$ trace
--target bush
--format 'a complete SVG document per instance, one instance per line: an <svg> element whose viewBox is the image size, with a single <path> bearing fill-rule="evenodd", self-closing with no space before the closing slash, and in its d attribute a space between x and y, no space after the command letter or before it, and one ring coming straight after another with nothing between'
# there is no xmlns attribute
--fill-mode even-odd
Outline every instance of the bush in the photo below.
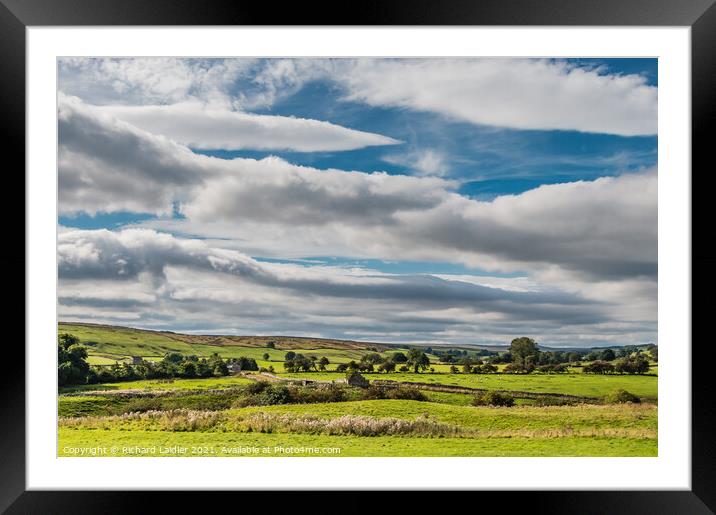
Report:
<svg viewBox="0 0 716 515"><path fill-rule="evenodd" d="M257 404L262 405L267 405L286 404L292 401L291 393L288 387L284 385L268 385L257 397Z"/></svg>
<svg viewBox="0 0 716 515"><path fill-rule="evenodd" d="M427 397L421 391L416 388L408 387L383 387L373 385L363 391L361 397L364 400L391 399L426 401Z"/></svg>
<svg viewBox="0 0 716 515"><path fill-rule="evenodd" d="M640 356L636 357L630 357L622 359L616 362L614 367L616 372L632 374L643 374L649 372L649 364L648 360Z"/></svg>
<svg viewBox="0 0 716 515"><path fill-rule="evenodd" d="M568 370L567 366L563 364L548 364L537 367L537 371L544 373L566 373Z"/></svg>
<svg viewBox="0 0 716 515"><path fill-rule="evenodd" d="M582 367L583 373L606 374L615 372L615 367L610 363L603 361L598 360Z"/></svg>
<svg viewBox="0 0 716 515"><path fill-rule="evenodd" d="M472 374L481 374L494 373L498 371L498 367L489 363L478 365L472 368Z"/></svg>
<svg viewBox="0 0 716 515"><path fill-rule="evenodd" d="M262 392L269 386L270 386L269 382L265 381L257 381L249 384L245 387L247 393L252 394L257 394Z"/></svg>
<svg viewBox="0 0 716 515"><path fill-rule="evenodd" d="M369 381L363 376L357 372L349 372L346 377L346 381L348 385L353 386L362 387L360 388L365 388L369 387Z"/></svg>
<svg viewBox="0 0 716 515"><path fill-rule="evenodd" d="M500 406L509 407L514 405L514 398L511 394L492 391L480 392L473 398L472 404L475 406Z"/></svg>
<svg viewBox="0 0 716 515"><path fill-rule="evenodd" d="M342 402L346 400L346 393L344 388L333 384L315 387L295 387L290 389L292 402L297 403L312 403L335 402Z"/></svg>
<svg viewBox="0 0 716 515"><path fill-rule="evenodd" d="M520 365L513 363L509 363L504 367L503 371L504 373L523 374L527 374L531 373L534 369L534 365L530 364L526 365Z"/></svg>
<svg viewBox="0 0 716 515"><path fill-rule="evenodd" d="M641 402L639 397L625 390L621 389L618 389L604 396L604 401L611 404L622 403L639 403Z"/></svg>

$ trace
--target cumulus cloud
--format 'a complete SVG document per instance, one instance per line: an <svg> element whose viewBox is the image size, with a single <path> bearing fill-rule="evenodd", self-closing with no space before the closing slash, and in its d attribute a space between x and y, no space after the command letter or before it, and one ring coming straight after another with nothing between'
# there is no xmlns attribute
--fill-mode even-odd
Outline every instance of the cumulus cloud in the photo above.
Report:
<svg viewBox="0 0 716 515"><path fill-rule="evenodd" d="M450 156L428 147L380 157L410 169L410 176L297 166L277 157L226 160L197 154L188 148L250 148L330 151L396 143L389 138L314 120L254 115L236 111L252 103L270 105L278 96L317 79L332 81L343 89L346 100L432 112L462 121L513 128L580 130L625 135L652 134L655 129L655 91L636 76L616 76L546 60L321 60L315 62L277 59L264 64L161 60L158 64L114 61L71 64L99 82L66 79L67 89L99 104L121 98L134 105L90 105L76 97L59 95L59 206L61 214L131 211L157 214L161 218L138 223L143 229L84 231L60 227L58 239L60 316L64 319L130 324L162 329L260 334L278 333L396 341L507 343L513 337L528 334L550 344L607 344L655 340L656 330L657 221L657 170L545 186L483 202L458 195L458 182L448 179ZM391 275L366 268L295 263L268 263L249 256L285 258L317 256L459 263L490 272L519 272L525 277L498 277L458 274ZM260 66L250 97L231 91L233 82L250 67Z"/></svg>
<svg viewBox="0 0 716 515"><path fill-rule="evenodd" d="M327 330L345 337L352 330L371 330L392 325L398 342L401 338L397 333L440 333L466 326L472 330L483 326L491 331L504 331L509 326L537 323L550 328L608 323L610 318L607 304L558 290L507 289L464 281L460 277L446 278L429 275L394 275L363 269L259 262L237 251L216 247L199 240L184 239L148 230L127 229L121 231L87 230L65 231L59 235L60 316L88 316L95 319L118 310L128 317L150 317L158 325L165 318L172 320L178 312L209 314L210 324L224 326L233 315L247 321L264 334L274 327L278 316L286 313L291 326ZM399 302L400 310L391 309Z"/></svg>
<svg viewBox="0 0 716 515"><path fill-rule="evenodd" d="M123 210L156 213L171 213L173 202L178 199L195 184L203 180L206 158L194 154L188 149L162 137L153 135L97 111L76 98L60 95L58 118L58 166L59 206L61 214L82 211L90 213L101 211L110 212Z"/></svg>
<svg viewBox="0 0 716 515"><path fill-rule="evenodd" d="M454 119L478 124L519 129L544 130L570 130L631 136L657 134L657 88L648 85L643 77L636 75L614 75L575 66L562 61L539 59L490 59L363 59L341 63L334 78L347 88L347 99L378 106L392 106L439 113Z"/></svg>
<svg viewBox="0 0 716 515"><path fill-rule="evenodd" d="M59 174L60 210L65 213L130 210L164 214L171 213L175 202L184 202L183 213L200 221L222 212L222 217L233 218L264 217L310 223L325 223L336 217L360 218L367 222L382 219L399 210L422 209L438 203L452 183L438 179L426 179L377 173L369 174L336 170L320 170L292 165L279 158L224 160L192 153L189 149L166 138L141 130L75 98L61 96L59 116Z"/></svg>
<svg viewBox="0 0 716 515"><path fill-rule="evenodd" d="M502 58L364 59L272 59L68 58L59 61L60 88L91 103L137 105L170 104L194 100L226 111L270 107L277 99L294 93L313 81L325 81L345 89L345 99L373 105L404 108L441 114L453 119L482 125L531 130L570 130L626 136L654 135L657 131L657 88L649 85L641 75L608 73L601 69L581 67L563 60Z"/></svg>
<svg viewBox="0 0 716 515"><path fill-rule="evenodd" d="M501 196L487 203L469 199L453 192L454 183L438 178L327 170L296 166L277 158L224 160L194 154L184 146L140 130L71 100L60 105L60 204L62 212L130 209L168 213L178 202L186 221L162 223L166 227L214 237L227 237L259 246L262 240L285 252L290 247L307 251L304 255L353 255L386 259L447 260L495 270L545 269L555 266L594 277L656 276L657 171L545 186L517 195ZM271 249L265 247L261 255L271 255Z"/></svg>

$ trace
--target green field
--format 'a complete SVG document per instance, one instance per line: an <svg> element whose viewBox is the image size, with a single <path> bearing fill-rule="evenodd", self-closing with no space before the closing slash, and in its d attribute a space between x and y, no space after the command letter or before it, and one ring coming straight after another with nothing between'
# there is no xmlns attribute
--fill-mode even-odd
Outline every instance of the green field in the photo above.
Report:
<svg viewBox="0 0 716 515"><path fill-rule="evenodd" d="M126 328L62 323L58 331L76 334L88 348L90 364L107 365L140 356L146 360L160 360L168 351L207 357L216 352L223 357L254 357L260 366L273 365L277 375L269 378L256 373L196 379L144 380L64 387L58 393L59 455L150 456L628 456L656 456L658 452L657 421L658 380L654 366L652 375L586 375L577 366L567 374L449 374L449 365L435 363L435 356L430 356L435 373L364 373L365 378L513 392L515 407L472 406L473 394L422 389L422 400L366 398L367 390L344 385L345 374L334 372L284 373L283 360L288 349L310 356L326 356L331 362L328 370L378 349L383 356L403 349L352 342L284 337L219 337L150 332ZM269 381L277 389L297 379L316 382L289 388L317 391L334 381L345 394L338 402L303 400L264 404L250 392L257 381ZM602 404L603 396L619 387L642 397L642 404ZM580 397L560 406L539 404L540 394L561 394ZM277 349L265 347L272 340ZM269 361L262 360L264 352L270 355Z"/></svg>
<svg viewBox="0 0 716 515"><path fill-rule="evenodd" d="M539 393L557 393L588 397L599 397L614 389L623 388L641 397L655 401L658 395L658 380L657 376L636 375L632 376L626 375L554 374L484 374L402 373L380 374L363 374L370 380L379 379L383 380L406 381L443 385L460 386L472 388L502 390L510 390ZM286 377L331 381L343 378L344 374L325 372L308 372L302 373L281 374Z"/></svg>
<svg viewBox="0 0 716 515"><path fill-rule="evenodd" d="M237 456L315 456L374 457L378 456L407 457L420 456L431 457L568 457L572 456L593 457L633 457L657 456L657 443L654 439L587 437L550 438L478 438L474 439L444 438L439 439L398 437L394 436L367 438L356 437L290 434L172 433L150 431L84 430L60 429L58 456L76 456L72 449L83 449L87 451L100 447L105 449L105 456L200 456L204 457ZM248 452L245 447L258 447L255 452ZM136 447L145 448L147 452L138 453ZM179 451L171 452L176 445L183 448ZM260 451L263 446L269 448L265 454ZM116 454L111 453L111 447L116 447ZM169 450L162 454L162 447ZM318 449L319 453L306 449Z"/></svg>
<svg viewBox="0 0 716 515"><path fill-rule="evenodd" d="M377 400L354 402L254 407L227 410L221 414L229 421L255 414L309 416L330 420L351 415L378 419L395 418L413 421L425 416L430 420L471 431L468 437L353 436L348 435L242 432L219 427L213 429L190 431L181 430L171 431L163 430L150 421L114 420L107 426L106 417L88 418L87 427L60 427L59 455L72 455L71 447L122 446L158 447L172 445L203 448L194 450L193 455L231 455L230 451L222 451L221 446L286 446L337 447L341 451L330 455L355 456L546 456L657 456L656 407L652 405L618 406L575 406L542 408L530 407L500 408L443 405L431 402ZM161 450L157 449L149 455L162 455Z"/></svg>

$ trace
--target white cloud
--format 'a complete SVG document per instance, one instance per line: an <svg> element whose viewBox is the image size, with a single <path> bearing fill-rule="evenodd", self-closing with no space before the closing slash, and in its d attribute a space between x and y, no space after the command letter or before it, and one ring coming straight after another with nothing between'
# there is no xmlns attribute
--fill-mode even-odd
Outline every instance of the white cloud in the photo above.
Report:
<svg viewBox="0 0 716 515"><path fill-rule="evenodd" d="M360 60L339 78L349 90L348 99L363 101L369 104L396 106L440 113L455 119L480 124L519 129L552 129L615 134L626 136L657 134L657 89L647 85L642 77L635 75L604 75L596 71L570 66L563 62L533 59L450 59L408 60Z"/></svg>
<svg viewBox="0 0 716 515"><path fill-rule="evenodd" d="M223 331L245 334L320 334L324 336L374 338L383 341L406 341L455 342L474 341L477 334L481 343L507 343L514 334L544 332L561 341L579 333L598 335L584 342L605 341L631 331L639 339L651 330L614 316L618 307L555 289L486 287L478 281L500 282L500 278L483 277L473 284L462 277L388 274L364 269L259 262L239 252L148 230L94 231L74 230L59 234L60 318L88 321L131 320L134 325L178 330Z"/></svg>
<svg viewBox="0 0 716 515"><path fill-rule="evenodd" d="M169 105L141 106L102 106L99 110L144 130L167 137L181 144L198 149L213 149L236 150L246 149L267 150L290 150L303 152L352 150L372 146L400 144L400 141L381 135L351 129L323 121L283 116L260 115L207 107L196 101Z"/></svg>
<svg viewBox="0 0 716 515"><path fill-rule="evenodd" d="M643 77L636 75L615 75L569 65L565 62L541 59L456 59L369 59L339 61L330 77L347 88L347 99L377 106L391 106L438 113L459 121L514 129L563 130L613 134L624 136L653 135L657 133L657 88L648 85Z"/></svg>
<svg viewBox="0 0 716 515"><path fill-rule="evenodd" d="M137 104L174 103L197 98L206 104L228 108L237 105L230 91L235 82L258 62L254 59L159 58L63 58L58 61L60 89L69 94L82 98L87 102L103 104L108 103Z"/></svg>
<svg viewBox="0 0 716 515"><path fill-rule="evenodd" d="M447 155L433 149L425 149L405 153L385 156L383 160L389 163L404 166L408 168L417 175L426 176L432 175L435 176L445 176L449 170Z"/></svg>
<svg viewBox="0 0 716 515"><path fill-rule="evenodd" d="M656 277L656 249L657 177L654 171L609 178L543 186L519 195L501 196L490 202L472 201L453 192L454 183L437 178L326 170L296 166L278 158L222 160L194 154L185 147L100 114L80 103L64 102L60 111L60 212L130 209L168 213L177 202L187 221L153 222L164 227L209 237L227 237L245 243L260 255L301 256L312 255L342 255L388 259L445 260L497 270L546 269L553 266L594 277Z"/></svg>
<svg viewBox="0 0 716 515"><path fill-rule="evenodd" d="M508 58L360 59L270 59L71 58L59 60L60 89L96 104L152 105L197 101L212 108L232 111L269 107L278 99L293 94L310 81L323 80L345 89L345 99L377 106L390 106L437 113L459 121L506 128L544 130L570 130L626 136L655 135L657 131L657 88L649 85L641 75L608 74L603 70L580 67L561 60Z"/></svg>

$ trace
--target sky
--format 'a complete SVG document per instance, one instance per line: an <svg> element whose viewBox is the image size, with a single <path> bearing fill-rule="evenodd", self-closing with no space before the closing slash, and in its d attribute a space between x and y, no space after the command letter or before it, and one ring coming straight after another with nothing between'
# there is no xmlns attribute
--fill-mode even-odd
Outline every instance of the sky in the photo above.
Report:
<svg viewBox="0 0 716 515"><path fill-rule="evenodd" d="M297 59L65 58L58 61L58 266L59 319L204 334L291 335L399 343L507 345L515 337L528 336L545 346L578 347L657 343L657 59L386 58Z"/></svg>

